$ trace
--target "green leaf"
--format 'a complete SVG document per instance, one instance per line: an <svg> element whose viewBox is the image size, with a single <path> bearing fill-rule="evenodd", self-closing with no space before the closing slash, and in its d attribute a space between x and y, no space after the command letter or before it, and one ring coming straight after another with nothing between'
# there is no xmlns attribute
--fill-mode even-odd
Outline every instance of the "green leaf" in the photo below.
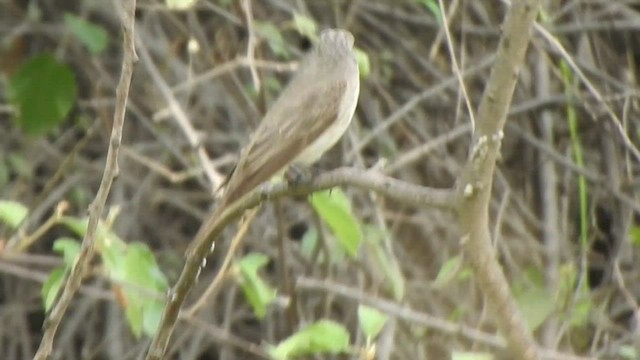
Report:
<svg viewBox="0 0 640 360"><path fill-rule="evenodd" d="M77 38L85 45L92 54L100 54L105 50L108 43L108 33L103 27L92 23L74 15L69 13L65 13L64 20L66 24Z"/></svg>
<svg viewBox="0 0 640 360"><path fill-rule="evenodd" d="M107 274L111 277L122 281L124 275L113 273L122 270L121 262L124 260L127 249L127 244L114 233L110 231L100 224L96 232L96 244L103 262L109 273ZM79 237L85 237L87 232L88 222L87 218L82 219L68 216L62 216L59 222L65 225Z"/></svg>
<svg viewBox="0 0 640 360"><path fill-rule="evenodd" d="M53 56L46 54L37 56L29 60L21 66L11 79L9 89L9 99L19 111L18 123L27 134L32 135L42 134L56 127L65 119L75 102L77 89L74 74L66 64L59 63Z"/></svg>
<svg viewBox="0 0 640 360"><path fill-rule="evenodd" d="M362 230L359 222L352 212L349 200L342 190L338 188L314 193L310 198L311 203L322 219L330 228L340 244L347 254L354 258L356 257L363 238Z"/></svg>
<svg viewBox="0 0 640 360"><path fill-rule="evenodd" d="M124 262L113 262L122 265L123 269L112 269L112 273L123 276L122 282L135 286L124 286L123 291L126 298L126 313L128 322L133 334L138 338L143 332L151 337L157 330L164 305L162 301L148 293L164 294L168 287L168 283L158 266L153 254L146 244L135 242L127 246Z"/></svg>
<svg viewBox="0 0 640 360"><path fill-rule="evenodd" d="M160 270L156 262L154 255L145 243L134 242L128 245L126 253L124 265L126 270L125 275L125 281L138 285L151 290L165 291L168 287L168 282Z"/></svg>
<svg viewBox="0 0 640 360"><path fill-rule="evenodd" d="M66 237L63 237L56 240L53 245L53 249L54 251L63 255L63 261L67 269L71 269L77 257L80 252L81 246L80 242L74 239Z"/></svg>
<svg viewBox="0 0 640 360"><path fill-rule="evenodd" d="M462 256L459 255L449 259L442 265L434 282L434 285L441 287L451 282L461 268L462 266Z"/></svg>
<svg viewBox="0 0 640 360"><path fill-rule="evenodd" d="M0 220L10 226L11 228L16 229L28 215L28 208L18 202L12 201L0 200Z"/></svg>
<svg viewBox="0 0 640 360"><path fill-rule="evenodd" d="M540 20L540 22L544 23L545 25L550 23L549 22L553 20L550 20L550 16L548 12L542 9L540 9L540 11L538 13Z"/></svg>
<svg viewBox="0 0 640 360"><path fill-rule="evenodd" d="M96 233L97 248L101 256L105 272L111 280L124 284L120 287L124 299L123 304L128 324L134 336L139 337L143 334L153 336L157 329L164 306L164 294L168 288L168 282L158 265L153 253L146 244L138 242L126 243L115 234L100 223ZM87 220L73 217L62 217L59 221L79 236L85 236L87 229ZM64 252L65 258L73 253L74 243L68 239L62 239L65 241L57 241L54 248Z"/></svg>
<svg viewBox="0 0 640 360"><path fill-rule="evenodd" d="M629 230L629 234L631 241L632 246L640 247L640 227L638 226L634 226Z"/></svg>
<svg viewBox="0 0 640 360"><path fill-rule="evenodd" d="M252 307L256 316L261 319L265 316L267 307L276 297L276 290L270 286L259 276L258 271L268 263L269 259L266 255L258 253L250 253L241 259L237 265L240 272L239 283L247 300Z"/></svg>
<svg viewBox="0 0 640 360"><path fill-rule="evenodd" d="M527 324L532 332L536 330L556 309L556 304L553 296L547 291L545 281L544 275L538 268L530 268L525 271L525 278L517 282L513 286L513 293L516 301Z"/></svg>
<svg viewBox="0 0 640 360"><path fill-rule="evenodd" d="M379 334L387 320L388 316L382 313L376 309L363 305L359 305L358 310L358 318L360 326L363 332L369 339L373 339Z"/></svg>
<svg viewBox="0 0 640 360"><path fill-rule="evenodd" d="M106 238L102 235L99 239L98 246L100 252L101 258L109 277L123 281L127 278L127 269L126 265L128 248L127 244L123 242L116 236L108 236ZM132 258L130 254L128 258Z"/></svg>
<svg viewBox="0 0 640 360"><path fill-rule="evenodd" d="M439 6L437 0L415 0L419 3L425 6L432 14L438 23L438 24L442 24L443 23Z"/></svg>
<svg viewBox="0 0 640 360"><path fill-rule="evenodd" d="M153 253L146 244L139 242L133 242L127 246L124 265L126 270L126 276L125 280L148 289L163 292L168 288L168 282L165 276L162 272L157 263Z"/></svg>
<svg viewBox="0 0 640 360"><path fill-rule="evenodd" d="M493 360L494 356L493 355L489 353L475 352L456 352L454 351L451 356L451 360Z"/></svg>
<svg viewBox="0 0 640 360"><path fill-rule="evenodd" d="M324 250L317 251L322 247L321 240L315 227L310 227L304 234L301 240L301 252L308 260L318 252L316 261L321 264L325 264L329 261L334 264L344 264L345 258L345 253L341 247L334 246L330 247L328 257Z"/></svg>
<svg viewBox="0 0 640 360"><path fill-rule="evenodd" d="M76 217L66 216L62 216L59 221L73 232L79 237L83 237L86 235L87 225L87 219L81 219Z"/></svg>
<svg viewBox="0 0 640 360"><path fill-rule="evenodd" d="M138 298L131 298L127 296L125 311L125 313L129 327L136 338L139 338L142 334L143 327L144 323L143 316L143 308L142 301Z"/></svg>
<svg viewBox="0 0 640 360"><path fill-rule="evenodd" d="M321 320L290 336L275 347L270 347L267 351L272 358L280 360L290 359L297 356L303 356L326 353L335 354L346 352L349 346L349 333L343 326L330 320Z"/></svg>
<svg viewBox="0 0 640 360"><path fill-rule="evenodd" d="M300 35L307 37L308 39L315 40L317 37L317 25L314 20L304 15L298 13L294 13L293 18L294 26Z"/></svg>
<svg viewBox="0 0 640 360"><path fill-rule="evenodd" d="M161 301L156 300L147 302L144 308L143 327L143 332L150 337L156 334L159 325L164 311L165 303Z"/></svg>
<svg viewBox="0 0 640 360"><path fill-rule="evenodd" d="M370 61L367 53L362 50L358 48L354 49L356 59L359 69L360 76L364 79L365 79L369 76L370 72Z"/></svg>
<svg viewBox="0 0 640 360"><path fill-rule="evenodd" d="M41 291L41 295L43 300L43 304L46 312L50 310L64 282L66 272L64 268L60 267L54 269L50 274L43 284Z"/></svg>
<svg viewBox="0 0 640 360"><path fill-rule="evenodd" d="M257 33L262 37L266 39L269 46L273 53L284 58L288 58L289 56L284 39L279 29L272 24L271 23L255 21L254 25Z"/></svg>

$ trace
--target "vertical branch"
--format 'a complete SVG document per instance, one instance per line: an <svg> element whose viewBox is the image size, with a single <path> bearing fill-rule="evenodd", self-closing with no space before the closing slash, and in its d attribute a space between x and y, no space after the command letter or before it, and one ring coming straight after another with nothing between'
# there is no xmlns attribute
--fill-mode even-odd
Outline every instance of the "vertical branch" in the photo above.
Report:
<svg viewBox="0 0 640 360"><path fill-rule="evenodd" d="M503 35L500 41L496 61L479 107L476 126L469 158L457 185L461 201L458 211L461 227L464 233L463 244L465 257L474 270L478 286L484 293L489 304L495 312L497 324L515 357L521 359L539 359L537 346L519 311L510 291L509 285L494 253L488 224L489 218L488 212L496 160L498 156L507 113L517 81L519 69L523 64L534 20L537 13L539 4L539 0L514 0L507 13L503 27Z"/></svg>
<svg viewBox="0 0 640 360"><path fill-rule="evenodd" d="M48 358L52 351L56 332L74 296L80 287L95 251L95 240L97 228L113 182L119 171L118 166L118 154L121 143L122 133L128 96L133 70L133 65L137 58L134 46L135 0L126 0L119 3L123 26L123 59L121 75L116 91L116 101L112 131L110 138L105 167L99 189L94 200L89 207L89 217L87 231L82 243L81 251L65 284L62 294L44 323L44 333L37 352L34 359L39 360Z"/></svg>
<svg viewBox="0 0 640 360"><path fill-rule="evenodd" d="M547 289L551 294L557 292L559 265L560 267L560 249L561 237L559 223L560 215L558 207L560 203L557 190L558 176L555 162L542 154L540 160L540 170L538 180L540 195L542 202L542 233L545 250L546 269L545 274ZM535 66L536 78L536 95L541 98L551 91L550 81L551 77L548 61L540 54ZM541 113L539 128L543 142L551 148L554 143L554 114L550 111L546 110ZM558 320L550 317L545 325L542 337L543 345L552 347L557 338Z"/></svg>

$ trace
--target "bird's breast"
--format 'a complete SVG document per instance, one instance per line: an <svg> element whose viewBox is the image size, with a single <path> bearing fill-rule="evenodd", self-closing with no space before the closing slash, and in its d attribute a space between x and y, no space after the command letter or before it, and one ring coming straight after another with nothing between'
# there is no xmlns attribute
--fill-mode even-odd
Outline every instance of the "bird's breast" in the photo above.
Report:
<svg viewBox="0 0 640 360"><path fill-rule="evenodd" d="M337 119L309 146L297 157L294 163L308 165L315 162L328 150L336 144L346 131L351 121L355 111L359 94L359 76L356 70L355 76L347 81L347 87L344 92L343 98L337 105Z"/></svg>

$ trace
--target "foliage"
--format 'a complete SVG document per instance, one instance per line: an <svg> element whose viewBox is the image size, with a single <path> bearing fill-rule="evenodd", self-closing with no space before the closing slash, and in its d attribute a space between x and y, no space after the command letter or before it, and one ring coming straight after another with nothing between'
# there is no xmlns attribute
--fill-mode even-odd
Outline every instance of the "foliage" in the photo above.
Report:
<svg viewBox="0 0 640 360"><path fill-rule="evenodd" d="M14 229L18 227L23 220L27 217L29 211L27 207L22 204L18 202L5 200L0 200L0 220Z"/></svg>
<svg viewBox="0 0 640 360"><path fill-rule="evenodd" d="M268 352L272 358L279 360L291 359L297 357L315 354L336 354L345 352L348 348L349 344L349 335L346 329L341 325L330 320L321 320L312 324L297 332L281 342L276 346L268 348Z"/></svg>
<svg viewBox="0 0 640 360"><path fill-rule="evenodd" d="M299 34L313 40L317 39L318 28L316 22L312 19L308 17L298 13L294 13L293 18L293 23L295 28Z"/></svg>
<svg viewBox="0 0 640 360"><path fill-rule="evenodd" d="M168 282L159 267L152 252L145 244L137 242L127 243L123 241L115 234L101 225L97 233L97 249L104 267L104 274L112 283L112 289L121 306L124 308L130 329L137 338L143 334L149 336L155 334L164 306L164 295L168 288ZM71 271L80 252L80 242L74 238L63 237L56 240L53 247L54 251L63 255L63 265L54 269L42 286L42 296L45 309L50 310L64 283L66 276ZM79 237L84 237L86 233L87 220L70 217L63 217L59 222L65 225Z"/></svg>
<svg viewBox="0 0 640 360"><path fill-rule="evenodd" d="M257 253L252 253L243 257L237 264L238 272L238 282L242 289L246 299L251 305L256 316L260 319L264 318L268 304L275 299L276 294L276 290L271 287L258 275L258 271L268 263L269 259L266 255Z"/></svg>
<svg viewBox="0 0 640 360"><path fill-rule="evenodd" d="M365 335L368 339L372 339L376 337L381 331L388 318L388 316L373 308L363 305L358 305L358 315L359 325Z"/></svg>
<svg viewBox="0 0 640 360"><path fill-rule="evenodd" d="M269 47L274 54L281 57L285 59L289 57L289 52L286 47L286 43L282 34L278 28L271 23L256 21L254 25L257 33L266 40Z"/></svg>
<svg viewBox="0 0 640 360"><path fill-rule="evenodd" d="M69 113L76 99L77 88L75 76L68 66L60 62L50 55L46 54L36 56L24 63L11 79L9 89L9 98L13 104L19 111L17 122L28 135L39 135L47 132L59 125Z"/></svg>
<svg viewBox="0 0 640 360"><path fill-rule="evenodd" d="M342 249L352 258L356 256L363 238L362 230L359 222L353 214L349 200L345 194L338 187L327 191L313 193L310 199L311 204L318 213L322 219L329 227L332 231Z"/></svg>
<svg viewBox="0 0 640 360"><path fill-rule="evenodd" d="M97 55L102 53L106 48L108 44L108 35L105 29L102 27L69 13L65 13L64 20L66 24L77 38L83 43L92 54Z"/></svg>
<svg viewBox="0 0 640 360"><path fill-rule="evenodd" d="M442 18L439 5L437 0L414 0L417 2L421 4L427 8L438 22L438 23L442 24Z"/></svg>

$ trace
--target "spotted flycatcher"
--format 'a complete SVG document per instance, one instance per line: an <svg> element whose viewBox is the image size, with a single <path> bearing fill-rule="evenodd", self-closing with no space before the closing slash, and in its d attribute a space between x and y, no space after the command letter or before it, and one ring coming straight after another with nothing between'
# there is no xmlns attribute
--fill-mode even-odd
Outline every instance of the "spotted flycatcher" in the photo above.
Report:
<svg viewBox="0 0 640 360"><path fill-rule="evenodd" d="M276 101L268 111L260 124L253 133L248 144L242 149L237 165L228 179L224 192L215 211L203 225L196 236L196 242L209 235L210 230L219 215L229 206L251 192L259 185L277 175L281 175L291 165L308 165L316 161L341 138L351 121L355 110L359 94L359 72L353 50L354 36L347 31L338 29L329 29L323 31L315 48L303 59L297 72Z"/></svg>

